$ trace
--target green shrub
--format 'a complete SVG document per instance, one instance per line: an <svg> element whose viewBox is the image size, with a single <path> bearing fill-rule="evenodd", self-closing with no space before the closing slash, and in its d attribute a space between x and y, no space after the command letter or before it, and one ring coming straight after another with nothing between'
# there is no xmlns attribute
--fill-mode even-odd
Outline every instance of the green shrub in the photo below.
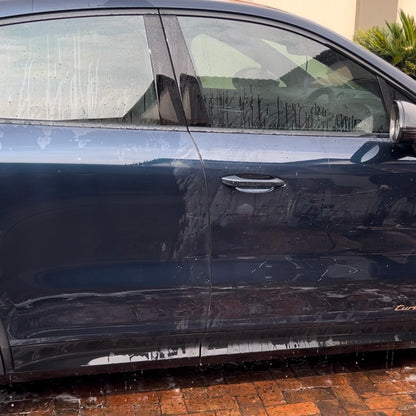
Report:
<svg viewBox="0 0 416 416"><path fill-rule="evenodd" d="M416 25L414 17L406 14L401 10L400 13L400 23L390 23L386 22L386 27L376 27L366 30L360 30L356 32L354 39L357 43L394 65L410 76L416 79Z"/></svg>

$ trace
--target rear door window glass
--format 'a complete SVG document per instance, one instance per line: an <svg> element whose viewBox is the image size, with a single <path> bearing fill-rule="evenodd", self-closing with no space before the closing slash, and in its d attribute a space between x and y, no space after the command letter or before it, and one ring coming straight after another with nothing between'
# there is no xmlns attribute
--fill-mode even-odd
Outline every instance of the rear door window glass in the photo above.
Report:
<svg viewBox="0 0 416 416"><path fill-rule="evenodd" d="M0 36L2 40L0 47L1 66L0 71L0 118L15 119L59 121L75 120L80 121L131 124L159 124L157 100L143 18L142 16L103 16L56 19L10 25L0 27Z"/></svg>

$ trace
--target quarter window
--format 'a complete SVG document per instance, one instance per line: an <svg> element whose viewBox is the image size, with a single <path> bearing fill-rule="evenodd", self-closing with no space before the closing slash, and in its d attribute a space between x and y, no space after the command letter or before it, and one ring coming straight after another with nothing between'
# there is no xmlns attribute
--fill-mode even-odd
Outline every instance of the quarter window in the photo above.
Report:
<svg viewBox="0 0 416 416"><path fill-rule="evenodd" d="M38 21L0 27L0 36L2 40L0 50L1 67L0 72L0 117L8 119L63 121L75 120L92 123L159 124L157 101L144 25L143 16L97 16Z"/></svg>
<svg viewBox="0 0 416 416"><path fill-rule="evenodd" d="M252 129L345 132L356 134L383 133L388 132L388 119L376 76L341 54L324 45L299 34L260 24L232 20L191 17L179 17L179 22L192 59L199 86L201 90L208 124L213 127L237 129ZM190 77L182 77L182 82L190 82ZM188 87L181 85L182 92Z"/></svg>

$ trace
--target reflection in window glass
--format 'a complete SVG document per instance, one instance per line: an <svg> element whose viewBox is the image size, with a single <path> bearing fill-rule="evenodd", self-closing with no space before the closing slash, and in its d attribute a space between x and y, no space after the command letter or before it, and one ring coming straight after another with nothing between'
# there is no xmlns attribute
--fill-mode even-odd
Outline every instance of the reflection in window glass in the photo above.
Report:
<svg viewBox="0 0 416 416"><path fill-rule="evenodd" d="M2 41L0 48L0 86L2 93L0 97L0 118L40 120L87 120L100 122L139 123L158 123L159 118L155 90L143 20L142 16L103 16L101 17L75 18L43 21L0 27L0 34Z"/></svg>
<svg viewBox="0 0 416 416"><path fill-rule="evenodd" d="M295 33L259 24L231 20L190 17L180 17L179 21L189 50L202 91L208 123L213 127L230 128L344 132L357 134L382 133L388 132L388 119L376 76L344 56L315 41ZM187 91L186 85L181 85L182 91ZM182 78L190 83L189 78Z"/></svg>

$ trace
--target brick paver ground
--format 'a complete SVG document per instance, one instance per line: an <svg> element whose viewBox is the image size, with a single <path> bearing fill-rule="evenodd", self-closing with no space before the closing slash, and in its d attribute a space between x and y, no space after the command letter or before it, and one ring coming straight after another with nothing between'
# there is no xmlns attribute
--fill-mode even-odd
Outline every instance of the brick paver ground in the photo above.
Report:
<svg viewBox="0 0 416 416"><path fill-rule="evenodd" d="M17 384L0 387L0 415L41 416L161 416L326 416L416 416L416 351L397 351L390 352L289 359L252 363L243 365L231 364L210 367L152 371L60 379Z"/></svg>

